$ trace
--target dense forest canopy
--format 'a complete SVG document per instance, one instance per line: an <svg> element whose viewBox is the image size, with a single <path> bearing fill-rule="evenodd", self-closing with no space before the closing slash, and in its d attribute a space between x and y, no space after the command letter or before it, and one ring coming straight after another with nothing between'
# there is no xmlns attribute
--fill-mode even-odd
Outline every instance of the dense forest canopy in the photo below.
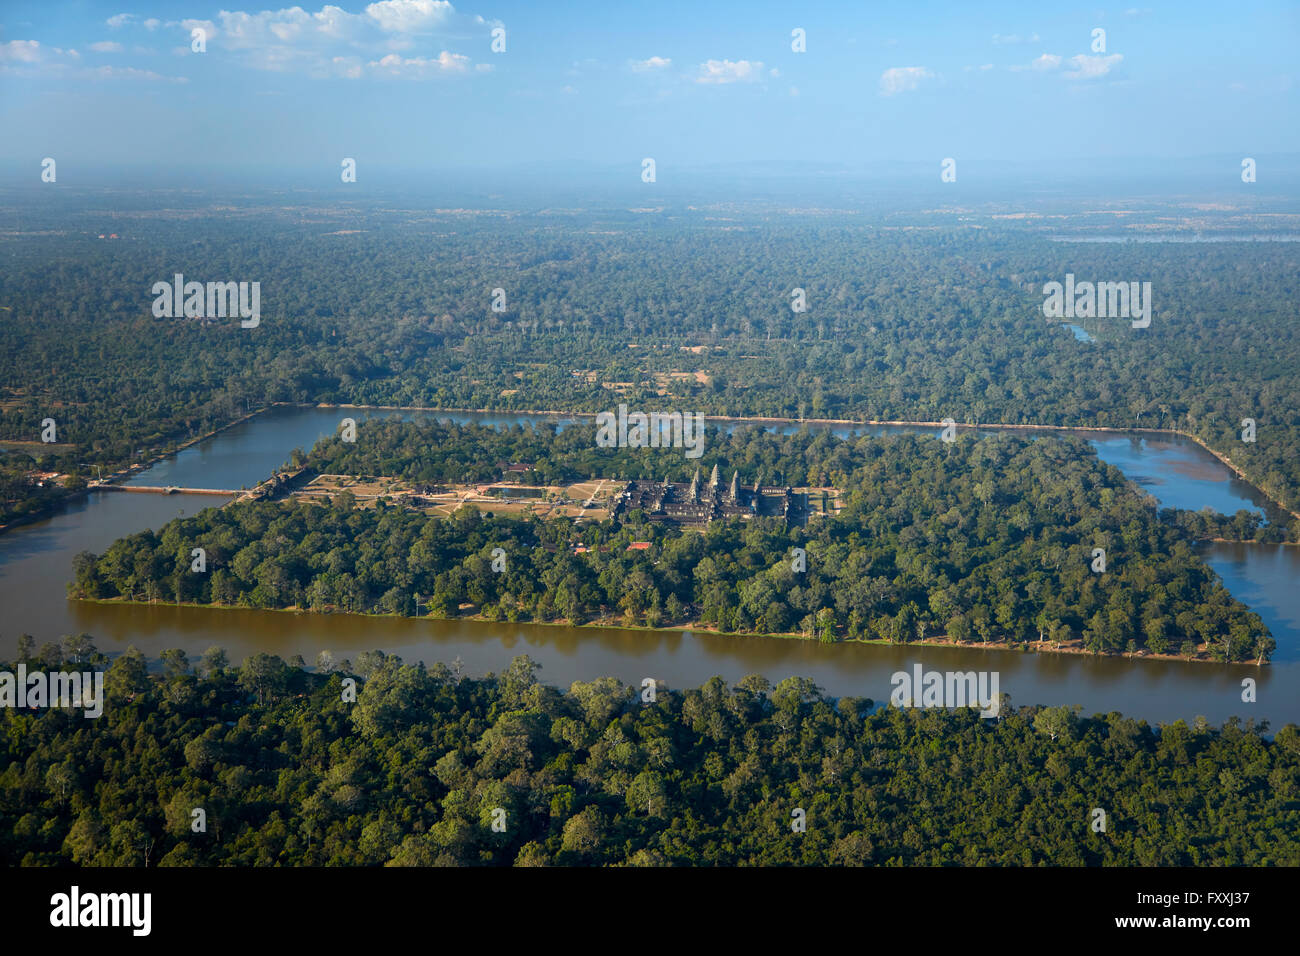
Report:
<svg viewBox="0 0 1300 956"><path fill-rule="evenodd" d="M1178 723L1155 728L1115 713L1084 718L1073 708L1005 707L998 719L982 720L975 709L873 709L870 699L828 699L806 678L792 677L775 686L753 675L730 687L718 677L693 690L659 689L652 703L612 678L573 684L566 692L539 682L536 663L518 656L505 672L471 680L440 663L426 668L370 651L336 669L325 654L315 672L263 653L231 668L221 648L211 648L194 669L182 651L164 652L164 674L149 674L145 657L131 648L108 669L106 712L94 721L63 710L0 712L0 857L27 865L798 865L1300 865L1300 733L1289 724L1268 740L1263 725ZM1104 833L1093 828L1098 808L1107 815ZM349 703L346 680L364 681Z"/></svg>
<svg viewBox="0 0 1300 956"><path fill-rule="evenodd" d="M944 634L958 642L1080 641L1093 652L1205 653L1217 660L1266 660L1275 645L1260 617L1233 598L1168 517L1079 439L963 436L951 444L910 435L840 439L824 432L781 436L753 428L713 437L698 465L781 474L787 482L829 483L842 490L840 511L795 528L769 518L716 520L703 532L649 521L642 511L599 523L483 515L468 507L445 519L390 505L360 510L346 491L327 506L303 502L246 502L204 511L116 541L103 555L79 554L71 590L75 596L452 616L467 604L492 619L583 622L618 615L628 624L679 625L700 621L730 632L803 633L825 640L880 639L901 643ZM629 469L680 469L684 460L673 450L596 449L591 426L498 433L487 427L390 422L368 425L356 449L335 439L323 442L306 462L324 470L353 467L438 478L436 460L456 472L491 462L506 447L598 476ZM192 572L192 549L204 548L208 570ZM794 570L794 547L807 551L807 570ZM493 570L495 548L505 551L504 571ZM1105 552L1105 570L1095 570L1096 548Z"/></svg>
<svg viewBox="0 0 1300 956"><path fill-rule="evenodd" d="M940 218L923 226L855 215L789 216L732 210L721 220L702 211L657 216L507 213L477 216L432 210L278 208L245 202L235 208L123 212L117 241L98 240L103 215L36 210L35 221L58 223L48 233L5 244L6 268L0 284L1 439L35 441L46 416L57 420L61 445L0 455L5 519L24 510L20 474L38 466L92 476L278 400L507 409L606 410L619 401L714 414L1179 428L1211 444L1290 509L1300 509L1299 326L1294 243L1068 243L997 218L978 224ZM1042 286L1069 273L1090 281L1151 281L1155 315L1145 330L1118 319L1079 319L1097 341L1085 344L1042 314ZM260 281L263 318L258 328L151 317L149 288L179 271L194 279ZM791 311L792 289L806 290L807 312ZM1255 442L1240 440L1245 417L1258 423ZM495 288L505 290L505 312L490 310Z"/></svg>

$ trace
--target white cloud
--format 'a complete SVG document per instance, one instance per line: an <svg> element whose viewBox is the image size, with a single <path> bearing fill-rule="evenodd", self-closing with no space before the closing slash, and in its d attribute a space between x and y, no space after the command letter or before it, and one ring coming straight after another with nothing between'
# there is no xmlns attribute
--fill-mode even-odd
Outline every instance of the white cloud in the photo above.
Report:
<svg viewBox="0 0 1300 956"><path fill-rule="evenodd" d="M363 74L363 67L359 58L355 57L336 56L331 59L332 72L338 76L350 79L360 79Z"/></svg>
<svg viewBox="0 0 1300 956"><path fill-rule="evenodd" d="M238 64L265 71L302 73L317 78L358 78L368 75L419 77L491 71L491 64L473 65L469 56L445 50L435 57L406 54L417 46L416 35L444 31L463 41L468 36L482 38L486 52L488 29L497 22L458 14L448 0L377 0L356 14L327 3L314 13L297 6L273 10L247 11L220 10L214 21L202 20L167 21L165 28L183 30L187 39L196 26L206 31L209 53L232 53ZM424 53L430 46L425 42L416 53Z"/></svg>
<svg viewBox="0 0 1300 956"><path fill-rule="evenodd" d="M1242 93L1252 90L1261 93L1288 93L1294 85L1294 80L1290 75L1282 74L1271 79L1258 81L1251 86L1241 81L1235 81L1227 85L1227 89L1233 92Z"/></svg>
<svg viewBox="0 0 1300 956"><path fill-rule="evenodd" d="M565 75L575 77L580 76L589 71L604 69L604 65L600 60L593 58L585 58L585 59L573 62L570 68L565 71Z"/></svg>
<svg viewBox="0 0 1300 956"><path fill-rule="evenodd" d="M736 61L711 59L700 65L700 74L696 79L696 83L713 84L725 84L737 82L752 82L760 77L763 67L761 62L744 60Z"/></svg>
<svg viewBox="0 0 1300 956"><path fill-rule="evenodd" d="M1044 53L1027 65L1008 67L1013 73L1029 70L1040 72L1050 72L1061 70L1060 75L1072 80L1088 80L1106 76L1123 58L1122 54L1099 55L1077 54L1067 60L1058 55Z"/></svg>
<svg viewBox="0 0 1300 956"><path fill-rule="evenodd" d="M393 76L414 77L451 73L465 73L469 71L471 62L469 57L444 51L437 57L428 59L419 57L403 59L398 54L390 54L377 61L371 61L366 66L373 72L382 72Z"/></svg>
<svg viewBox="0 0 1300 956"><path fill-rule="evenodd" d="M656 56L652 56L644 60L635 60L629 61L629 68L635 72L646 72L664 69L670 66L672 62L670 58Z"/></svg>
<svg viewBox="0 0 1300 956"><path fill-rule="evenodd" d="M156 30L163 22L156 18L150 18L143 21L143 26L150 31Z"/></svg>
<svg viewBox="0 0 1300 956"><path fill-rule="evenodd" d="M1023 43L1032 43L1041 42L1038 33L1033 33L1031 36L1023 37L1018 34L1007 35L995 34L992 38L992 42L996 45L1011 45Z"/></svg>
<svg viewBox="0 0 1300 956"><path fill-rule="evenodd" d="M1076 79L1092 79L1102 77L1108 74L1113 66L1117 65L1123 58L1122 54L1117 53L1108 55L1095 55L1079 54L1070 58L1071 68L1066 70L1064 74L1067 78Z"/></svg>
<svg viewBox="0 0 1300 956"><path fill-rule="evenodd" d="M769 74L772 78L777 78L781 76L779 69L774 67L770 69Z"/></svg>
<svg viewBox="0 0 1300 956"><path fill-rule="evenodd" d="M886 70L882 73L879 83L882 96L891 96L899 93L917 89L922 80L931 79L935 75L926 67L894 67Z"/></svg>
<svg viewBox="0 0 1300 956"><path fill-rule="evenodd" d="M217 14L221 22L220 31L224 48L239 50L249 50L285 45L305 46L314 41L327 41L330 37L338 35L340 27L338 15L354 17L330 6L315 14L310 14L298 7L289 9L277 11L264 11L254 14L241 11L221 11Z"/></svg>
<svg viewBox="0 0 1300 956"><path fill-rule="evenodd" d="M108 18L105 22L110 28L117 29L127 24L135 19L135 15L127 13L121 13Z"/></svg>
<svg viewBox="0 0 1300 956"><path fill-rule="evenodd" d="M89 48L94 51L104 53L118 53L123 52L123 46L119 43L112 41L100 41L89 45Z"/></svg>
<svg viewBox="0 0 1300 956"><path fill-rule="evenodd" d="M0 63L38 63L42 58L41 47L39 41L14 40L7 43L0 42Z"/></svg>
<svg viewBox="0 0 1300 956"><path fill-rule="evenodd" d="M364 13L387 32L404 34L427 32L445 23L455 12L451 3L446 0L381 0L367 6ZM327 6L325 10L338 10Z"/></svg>
<svg viewBox="0 0 1300 956"><path fill-rule="evenodd" d="M433 31L437 28L455 26L456 11L448 0L381 0L367 6L362 14L352 14L336 6L326 4L313 14L298 6L255 12L221 10L217 15L232 47L245 48L275 44L311 45L329 42L362 45L368 42L378 45L387 41L388 46L410 46L409 36ZM483 25L482 17L473 19ZM191 21L181 21L183 26Z"/></svg>
<svg viewBox="0 0 1300 956"><path fill-rule="evenodd" d="M0 73L26 76L51 75L89 79L130 79L178 83L188 83L188 78L165 76L152 71L123 66L103 66L88 69L80 66L81 58L77 50L42 46L38 41L17 40L6 43L0 41Z"/></svg>
<svg viewBox="0 0 1300 956"><path fill-rule="evenodd" d="M42 46L39 41L29 40L15 40L7 42L0 42L0 72L26 76L35 76L43 73L60 72L80 62L80 55L77 50L54 47Z"/></svg>
<svg viewBox="0 0 1300 956"><path fill-rule="evenodd" d="M120 66L102 66L88 72L95 76L108 79L117 78L137 79L158 82L166 82L184 84L190 81L185 77L171 77L162 75L152 71Z"/></svg>

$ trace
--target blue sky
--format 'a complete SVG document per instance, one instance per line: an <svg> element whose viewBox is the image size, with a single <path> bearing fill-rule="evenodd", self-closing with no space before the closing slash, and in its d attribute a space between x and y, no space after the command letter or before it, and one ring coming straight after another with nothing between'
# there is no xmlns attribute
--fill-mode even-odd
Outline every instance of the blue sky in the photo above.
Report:
<svg viewBox="0 0 1300 956"><path fill-rule="evenodd" d="M82 164L316 167L355 156L360 168L428 168L570 163L679 165L779 161L856 164L893 160L1047 161L1055 157L1150 158L1219 155L1261 156L1299 152L1300 3L1165 3L1128 7L1038 3L567 3L407 0L296 7L157 3L6 0L0 10L0 162L13 163L57 157L62 168ZM191 51L191 29L206 30L206 53ZM794 28L806 30L806 53L791 51ZM505 29L505 52L491 51L493 27ZM1093 49L1096 28L1106 30L1104 53Z"/></svg>

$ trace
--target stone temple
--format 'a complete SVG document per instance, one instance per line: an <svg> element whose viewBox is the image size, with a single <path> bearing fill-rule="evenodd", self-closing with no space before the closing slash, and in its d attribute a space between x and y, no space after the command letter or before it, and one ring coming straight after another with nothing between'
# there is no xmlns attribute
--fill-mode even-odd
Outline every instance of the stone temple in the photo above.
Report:
<svg viewBox="0 0 1300 956"><path fill-rule="evenodd" d="M728 486L723 487L716 464L707 482L702 483L698 467L690 482L634 480L630 482L614 503L610 516L617 519L638 508L652 521L669 521L682 524L704 525L716 519L738 516L747 518L757 516L782 518L789 524L806 524L809 511L806 493L794 493L791 487L763 486L761 474L750 488L740 482L738 472L734 472Z"/></svg>

